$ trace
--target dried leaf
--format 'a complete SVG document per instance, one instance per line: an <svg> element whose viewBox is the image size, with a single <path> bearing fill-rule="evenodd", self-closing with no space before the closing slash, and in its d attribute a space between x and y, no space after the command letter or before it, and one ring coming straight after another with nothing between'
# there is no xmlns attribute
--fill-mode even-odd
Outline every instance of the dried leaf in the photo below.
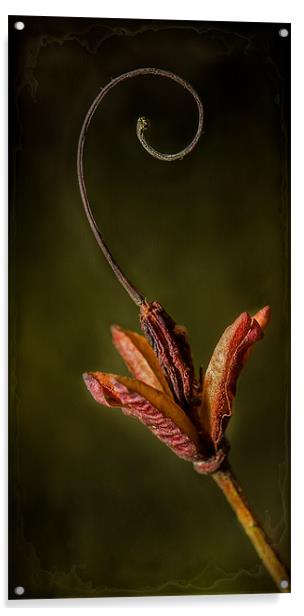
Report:
<svg viewBox="0 0 304 616"><path fill-rule="evenodd" d="M109 407L121 407L124 412L137 418L149 428L152 432L181 458L193 461L200 459L200 450L199 437L196 429L184 412L165 394L136 379L98 372L83 374L86 386L96 401Z"/></svg>
<svg viewBox="0 0 304 616"><path fill-rule="evenodd" d="M185 328L178 326L162 307L158 302L146 303L141 304L140 313L141 326L158 359L172 391L175 399L185 410L191 402L194 386L194 371L190 347L187 338Z"/></svg>
<svg viewBox="0 0 304 616"><path fill-rule="evenodd" d="M113 343L123 359L131 373L139 380L158 390L163 391L171 398L173 397L170 388L162 371L161 367L157 358L151 347L145 337L129 330L125 330L116 325L111 328Z"/></svg>
<svg viewBox="0 0 304 616"><path fill-rule="evenodd" d="M199 413L202 424L212 441L216 451L221 441L228 421L232 413L232 404L236 391L236 383L241 369L248 356L248 352L254 343L263 337L263 331L257 320L244 312L227 328L217 344L211 359L204 378L202 404ZM258 317L264 326L270 317L270 311L267 307L258 313Z"/></svg>

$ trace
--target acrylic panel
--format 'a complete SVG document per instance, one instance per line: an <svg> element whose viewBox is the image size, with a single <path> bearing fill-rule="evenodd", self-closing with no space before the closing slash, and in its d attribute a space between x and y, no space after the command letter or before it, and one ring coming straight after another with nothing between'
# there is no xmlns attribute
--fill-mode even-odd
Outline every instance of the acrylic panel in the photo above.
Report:
<svg viewBox="0 0 304 616"><path fill-rule="evenodd" d="M10 599L290 592L289 363L289 206L290 24L174 21L10 16L9 21L9 271L10 293L9 524L9 595ZM104 253L111 252L120 269L113 272L97 244L96 237ZM180 155L165 161L157 152Z"/></svg>

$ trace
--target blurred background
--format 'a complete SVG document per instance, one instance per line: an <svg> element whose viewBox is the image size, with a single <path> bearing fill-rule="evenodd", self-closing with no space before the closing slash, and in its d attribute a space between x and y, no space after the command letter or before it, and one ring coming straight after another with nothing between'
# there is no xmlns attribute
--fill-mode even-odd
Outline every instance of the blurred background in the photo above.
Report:
<svg viewBox="0 0 304 616"><path fill-rule="evenodd" d="M9 594L13 599L15 586L25 587L24 598L277 592L275 587L212 478L197 475L189 464L179 459L138 422L125 417L119 409L106 409L96 404L83 385L82 373L88 369L128 374L111 342L111 323L139 331L138 310L118 284L98 248L83 213L76 175L77 142L84 116L96 94L110 79L135 68L150 66L172 71L191 83L203 101L205 116L204 133L192 155L171 164L153 159L141 147L135 134L137 116L144 115L151 119L148 141L160 151L175 152L187 145L196 130L197 114L195 103L177 84L154 77L141 77L119 85L107 97L92 122L85 149L85 170L89 197L94 214L117 261L148 300L159 300L177 322L187 326L197 371L202 363L205 370L215 345L225 328L244 310L252 314L268 303L274 314L264 340L257 345L241 377L228 435L231 445L230 461L251 505L288 566L289 562L289 82L290 40L277 34L282 24L226 23L25 17L23 31L14 29L15 17L9 17L10 77L10 479Z"/></svg>

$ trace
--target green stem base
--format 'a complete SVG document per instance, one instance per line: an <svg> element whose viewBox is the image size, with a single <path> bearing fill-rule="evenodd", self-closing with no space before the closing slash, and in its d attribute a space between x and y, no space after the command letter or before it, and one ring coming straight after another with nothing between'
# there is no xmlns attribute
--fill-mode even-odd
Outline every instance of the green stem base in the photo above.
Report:
<svg viewBox="0 0 304 616"><path fill-rule="evenodd" d="M270 542L251 510L239 484L231 469L229 467L222 470L218 470L211 475L224 494L235 513L245 532L249 538L263 563L277 585L280 592L290 592L290 581L289 574L277 555Z"/></svg>

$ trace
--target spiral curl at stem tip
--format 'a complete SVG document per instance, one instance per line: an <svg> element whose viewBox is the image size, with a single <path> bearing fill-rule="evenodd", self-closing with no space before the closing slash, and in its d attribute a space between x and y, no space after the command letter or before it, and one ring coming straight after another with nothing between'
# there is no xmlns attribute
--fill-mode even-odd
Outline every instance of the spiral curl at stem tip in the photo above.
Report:
<svg viewBox="0 0 304 616"><path fill-rule="evenodd" d="M174 154L164 154L153 148L145 139L145 133L150 125L150 121L144 117L137 118L136 133L139 140L144 149L152 156L162 161L171 162L182 159L194 149L201 135L203 126L203 106L198 95L191 85L182 78L171 72L160 69L152 68L140 68L120 75L112 80L101 89L91 105L85 117L81 130L78 143L77 158L77 173L81 197L85 213L94 236L101 250L121 285L122 285L136 305L140 305L146 301L144 296L138 291L123 272L114 258L102 235L93 215L88 198L84 176L84 169L83 158L85 141L87 133L93 117L99 105L109 91L122 82L135 77L150 75L167 78L172 80L179 84L191 94L195 101L198 109L198 123L197 130L193 139L184 149Z"/></svg>

